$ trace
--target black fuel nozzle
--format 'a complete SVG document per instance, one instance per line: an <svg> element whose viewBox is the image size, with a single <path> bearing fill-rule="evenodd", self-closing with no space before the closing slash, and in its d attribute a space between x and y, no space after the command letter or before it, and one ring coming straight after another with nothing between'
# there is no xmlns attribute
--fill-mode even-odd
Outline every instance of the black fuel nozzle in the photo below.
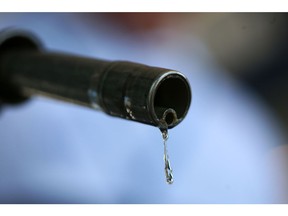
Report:
<svg viewBox="0 0 288 216"><path fill-rule="evenodd" d="M177 71L135 63L123 61L108 61L81 57L62 53L50 52L46 52L41 42L33 34L23 31L5 30L0 33L0 100L3 103L19 103L34 95L41 95L63 100L101 110L110 115L120 117L126 119L161 127L161 120L165 120L170 129L181 122L187 114L190 105L191 97L191 90L187 79L184 75Z"/></svg>

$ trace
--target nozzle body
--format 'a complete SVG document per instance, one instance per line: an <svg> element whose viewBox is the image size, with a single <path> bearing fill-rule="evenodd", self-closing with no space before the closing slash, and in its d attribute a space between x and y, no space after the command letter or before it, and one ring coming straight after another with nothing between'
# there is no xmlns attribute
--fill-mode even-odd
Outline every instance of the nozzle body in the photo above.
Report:
<svg viewBox="0 0 288 216"><path fill-rule="evenodd" d="M189 84L185 76L176 71L129 62L119 61L108 61L81 57L62 53L50 52L45 51L38 39L33 35L25 32L9 31L5 31L0 34L0 98L2 102L11 103L15 103L20 102L34 95L42 95L63 100L101 110L110 115L148 124L158 127L165 111L169 109L174 109L177 115L168 115L167 122L170 129L182 121L189 109L191 98L191 92Z"/></svg>

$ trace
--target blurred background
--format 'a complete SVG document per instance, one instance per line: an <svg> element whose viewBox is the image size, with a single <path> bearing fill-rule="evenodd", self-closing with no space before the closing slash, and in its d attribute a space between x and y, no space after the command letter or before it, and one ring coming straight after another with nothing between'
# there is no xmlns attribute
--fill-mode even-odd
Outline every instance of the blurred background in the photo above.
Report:
<svg viewBox="0 0 288 216"><path fill-rule="evenodd" d="M288 143L287 139L288 121L288 42L288 14L272 13L97 13L0 13L0 28L13 27L29 30L37 35L48 50L63 51L85 56L110 60L126 60L156 66L178 70L188 76L192 89L192 103L186 119L177 127L169 131L168 149L175 179L174 184L169 186L165 181L162 138L159 130L155 127L111 117L105 114L84 107L46 98L36 97L18 106L2 105L0 115L0 203L288 203Z"/></svg>

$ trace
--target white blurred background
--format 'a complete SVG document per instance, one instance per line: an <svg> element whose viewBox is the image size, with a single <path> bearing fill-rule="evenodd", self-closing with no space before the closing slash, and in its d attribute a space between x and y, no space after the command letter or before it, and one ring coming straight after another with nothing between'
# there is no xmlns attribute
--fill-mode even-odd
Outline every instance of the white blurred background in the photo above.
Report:
<svg viewBox="0 0 288 216"><path fill-rule="evenodd" d="M160 132L157 128L112 117L88 108L40 97L36 97L21 105L15 107L3 105L0 115L0 203L288 203L288 144L286 135L288 118L286 74L287 42L287 15L280 14L172 13L143 13L139 14L91 13L0 13L0 28L13 27L29 30L38 36L48 50L58 50L91 57L112 60L126 60L182 71L188 78L192 88L192 102L188 115L180 125L169 131L168 149L175 178L173 186L165 183L163 155L163 145Z"/></svg>

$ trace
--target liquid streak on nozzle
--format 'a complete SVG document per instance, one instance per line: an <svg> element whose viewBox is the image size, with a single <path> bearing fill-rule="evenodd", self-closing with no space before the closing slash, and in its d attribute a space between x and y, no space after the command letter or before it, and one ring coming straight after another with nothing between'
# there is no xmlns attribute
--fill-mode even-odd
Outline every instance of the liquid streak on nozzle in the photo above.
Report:
<svg viewBox="0 0 288 216"><path fill-rule="evenodd" d="M164 68L152 67L146 65L123 61L107 61L52 52L46 52L38 39L33 35L24 31L15 31L7 30L0 33L0 101L8 103L17 103L22 101L26 98L38 94L67 101L102 110L110 115L159 127L160 121L164 112L166 112L168 128L172 128L181 122L187 114L190 105L191 97L191 91L188 81L184 75L179 72ZM176 114L169 113L169 109L175 110Z"/></svg>

